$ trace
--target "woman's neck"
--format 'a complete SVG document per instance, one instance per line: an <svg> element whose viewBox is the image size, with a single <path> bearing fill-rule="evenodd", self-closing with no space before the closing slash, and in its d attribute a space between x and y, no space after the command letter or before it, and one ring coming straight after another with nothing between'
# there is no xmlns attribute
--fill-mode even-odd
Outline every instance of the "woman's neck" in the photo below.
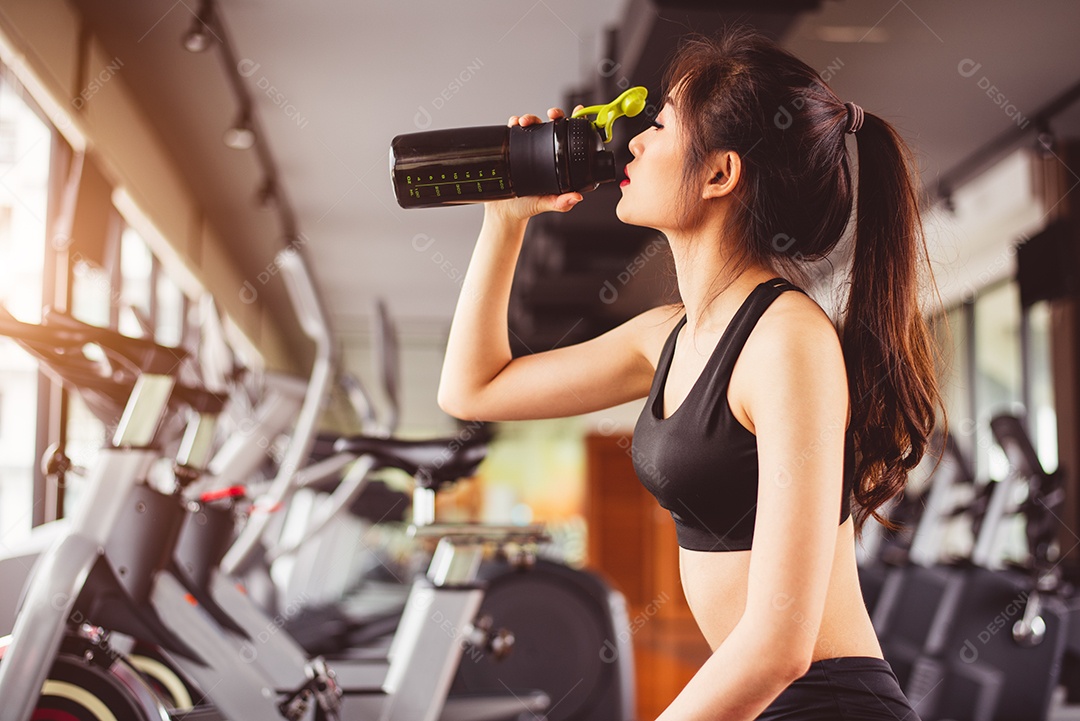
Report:
<svg viewBox="0 0 1080 721"><path fill-rule="evenodd" d="M737 263L732 249L739 240L726 235L714 224L690 233L666 232L675 264L680 295L686 312L688 331L722 332L739 304L756 285L775 276L773 269L755 264L735 272Z"/></svg>

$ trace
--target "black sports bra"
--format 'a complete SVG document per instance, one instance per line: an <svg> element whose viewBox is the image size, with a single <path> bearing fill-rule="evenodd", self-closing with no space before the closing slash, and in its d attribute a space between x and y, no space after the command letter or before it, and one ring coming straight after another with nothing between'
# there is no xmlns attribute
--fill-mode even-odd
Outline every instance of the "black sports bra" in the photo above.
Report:
<svg viewBox="0 0 1080 721"><path fill-rule="evenodd" d="M667 419L663 419L663 393L675 348L676 339L686 320L685 314L670 334L658 361L649 397L636 425L632 443L632 459L641 483L674 518L679 546L695 551L738 551L751 549L755 522L758 485L757 437L734 418L726 395L733 366L755 324L768 306L785 290L803 290L780 277L759 284L745 300L725 330L702 373L681 405ZM849 425L845 443L844 481L840 523L849 518L854 469L854 438Z"/></svg>

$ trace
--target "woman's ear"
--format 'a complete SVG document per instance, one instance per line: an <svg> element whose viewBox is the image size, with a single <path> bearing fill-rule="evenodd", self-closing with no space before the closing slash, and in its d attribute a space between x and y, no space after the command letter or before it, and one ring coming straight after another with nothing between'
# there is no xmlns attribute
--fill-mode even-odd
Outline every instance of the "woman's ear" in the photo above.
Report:
<svg viewBox="0 0 1080 721"><path fill-rule="evenodd" d="M706 183L702 192L702 199L721 197L733 192L741 176L741 159L737 152L731 151L726 151L718 153L710 169L714 173Z"/></svg>

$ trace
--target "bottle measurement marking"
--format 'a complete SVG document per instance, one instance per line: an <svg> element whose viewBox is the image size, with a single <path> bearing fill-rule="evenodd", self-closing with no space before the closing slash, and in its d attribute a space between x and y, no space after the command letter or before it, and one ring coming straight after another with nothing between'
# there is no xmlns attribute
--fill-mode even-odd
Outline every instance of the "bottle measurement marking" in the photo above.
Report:
<svg viewBox="0 0 1080 721"><path fill-rule="evenodd" d="M483 183L498 182L498 190L506 190L506 179L494 170L488 171L470 171L461 171L439 174L439 180L435 180L435 175L427 173L427 180L432 182L420 182L424 176L406 175L406 183L409 189L409 198L422 198L421 188L433 188L433 192L435 197L441 197L445 194L460 196L483 196L491 192L492 185L486 191ZM471 189L475 183L475 190Z"/></svg>
<svg viewBox="0 0 1080 721"><path fill-rule="evenodd" d="M406 176L406 183L414 187L434 187L444 185L455 185L459 184L461 179L478 182L484 182L498 180L504 180L503 176L498 176L494 170L486 178L483 171L478 171L476 180L472 178L473 171L469 171L461 173L452 173L453 178L447 178L446 174L441 174L440 180L436 181L432 175L428 175L428 180L433 182L422 183L418 182L414 182L413 176L409 175ZM465 178L458 178L462 174Z"/></svg>
<svg viewBox="0 0 1080 721"><path fill-rule="evenodd" d="M440 181L436 182L411 184L414 187L434 187L438 186L460 184L460 181L450 180ZM495 176L493 177L487 177L478 179L472 182L485 182L504 179L500 176Z"/></svg>

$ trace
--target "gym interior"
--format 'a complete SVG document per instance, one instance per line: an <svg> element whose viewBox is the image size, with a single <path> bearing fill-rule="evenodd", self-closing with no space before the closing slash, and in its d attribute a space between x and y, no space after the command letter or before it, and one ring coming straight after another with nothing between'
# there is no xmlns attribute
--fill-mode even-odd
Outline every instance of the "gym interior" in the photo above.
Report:
<svg viewBox="0 0 1080 721"><path fill-rule="evenodd" d="M661 111L664 69L684 37L749 25L807 63L839 97L889 121L910 147L929 264L918 302L933 343L933 361L949 426L936 428L904 491L878 510L895 528L868 519L855 546L861 592L883 654L921 720L1080 719L1080 190L1080 6L1068 0L935 2L931 0L530 0L480 3L192 0L0 0L0 579L0 719L449 719L652 720L662 715L713 655L684 591L676 526L636 475L633 435L645 398L553 419L494 421L449 415L438 402L448 339L484 214L483 165L498 155L508 117L581 105L609 123L589 130L620 171L632 158L628 145ZM506 340L515 359L583 343L680 296L665 234L618 220L619 184L604 176L571 213L543 213L529 221L509 292ZM406 162L457 163L409 141L422 133L487 126L475 198L443 201L454 185L402 180ZM851 287L850 228L827 259L813 263L811 295L835 322Z"/></svg>

